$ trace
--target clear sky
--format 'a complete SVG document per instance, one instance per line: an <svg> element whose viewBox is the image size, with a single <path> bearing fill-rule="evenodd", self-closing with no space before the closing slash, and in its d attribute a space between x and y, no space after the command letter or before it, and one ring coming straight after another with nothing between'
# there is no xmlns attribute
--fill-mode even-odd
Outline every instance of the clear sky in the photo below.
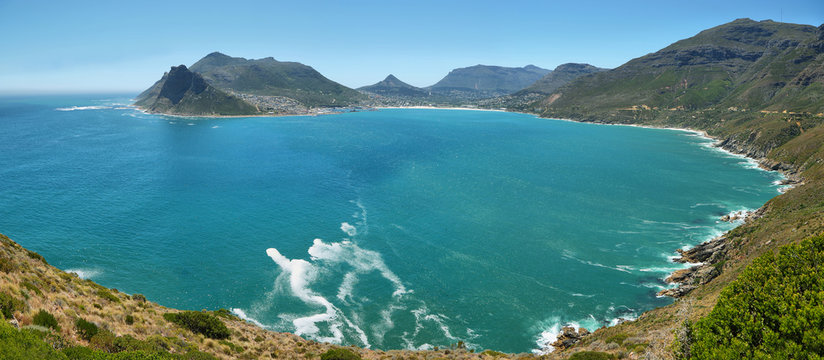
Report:
<svg viewBox="0 0 824 360"><path fill-rule="evenodd" d="M0 93L17 94L40 92L138 92L148 87L173 65L190 65L212 51L248 58L272 57L282 61L297 61L311 66L333 80L354 88L374 83L391 73L414 86L433 85L452 69L480 64L507 66L535 65L550 69L567 62L583 62L611 68L709 28L743 17L816 25L824 23L824 0L600 1L437 0L327 1L208 1L83 1L0 0Z"/></svg>

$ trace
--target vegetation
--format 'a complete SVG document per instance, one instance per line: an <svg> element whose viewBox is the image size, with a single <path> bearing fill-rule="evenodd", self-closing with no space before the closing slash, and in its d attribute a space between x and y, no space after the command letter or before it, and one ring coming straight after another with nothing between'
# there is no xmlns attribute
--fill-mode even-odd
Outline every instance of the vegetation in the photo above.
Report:
<svg viewBox="0 0 824 360"><path fill-rule="evenodd" d="M33 324L41 326L48 328L51 328L60 331L60 327L55 317L51 314L46 311L41 309L33 318Z"/></svg>
<svg viewBox="0 0 824 360"><path fill-rule="evenodd" d="M93 337L98 334L99 330L98 326L93 323L81 318L77 318L75 322L75 326L77 330L79 336L83 339L89 341Z"/></svg>
<svg viewBox="0 0 824 360"><path fill-rule="evenodd" d="M334 348L336 349L331 349L320 356L321 360L361 360L361 357L359 355L348 349L342 348Z"/></svg>
<svg viewBox="0 0 824 360"><path fill-rule="evenodd" d="M363 95L356 91L328 79L311 67L295 62L283 62L270 58L252 60L236 57L232 57L214 51L191 66L191 71L199 74L211 85L224 91L230 91L255 95L270 96L281 96L291 98L309 107L331 107L352 105L363 99Z"/></svg>
<svg viewBox="0 0 824 360"><path fill-rule="evenodd" d="M167 320L188 329L192 332L202 334L207 337L214 339L225 339L230 336L230 332L223 322L215 316L207 313L194 311L185 311L177 313L167 313L162 316Z"/></svg>
<svg viewBox="0 0 824 360"><path fill-rule="evenodd" d="M152 86L137 97L135 104L149 111L164 113L186 115L250 115L259 113L257 108L241 99L216 88L209 84L199 75L189 70L183 65L174 67Z"/></svg>
<svg viewBox="0 0 824 360"><path fill-rule="evenodd" d="M608 353L593 351L583 351L572 354L569 358L569 360L611 360L616 358L614 356Z"/></svg>
<svg viewBox="0 0 824 360"><path fill-rule="evenodd" d="M777 255L769 252L759 257L734 281L722 292L717 304L710 314L696 323L691 331L692 339L688 353L692 359L791 358L813 358L824 356L824 279L824 235L808 239L797 245L785 246Z"/></svg>
<svg viewBox="0 0 824 360"><path fill-rule="evenodd" d="M4 292L0 292L0 311L5 319L12 319L14 311L20 311L25 309L26 304L22 301Z"/></svg>

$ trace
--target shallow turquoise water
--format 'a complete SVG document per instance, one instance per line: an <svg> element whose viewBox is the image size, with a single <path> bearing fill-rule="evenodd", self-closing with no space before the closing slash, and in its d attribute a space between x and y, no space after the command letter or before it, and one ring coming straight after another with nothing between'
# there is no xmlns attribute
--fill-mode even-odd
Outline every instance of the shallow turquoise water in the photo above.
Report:
<svg viewBox="0 0 824 360"><path fill-rule="evenodd" d="M141 293L163 305L191 309L229 308L274 330L297 332L308 338L386 349L448 345L461 339L473 347L522 353L537 348L541 337L569 321L592 329L670 302L654 296L664 285L661 279L679 266L668 261L676 248L701 242L734 225L717 222L719 216L736 210L756 208L777 194L777 174L755 169L749 161L712 148L709 141L688 132L573 123L512 113L436 110L387 110L314 117L198 119L146 115L125 107L129 96L0 98L0 231L45 256L50 263L129 293Z"/></svg>

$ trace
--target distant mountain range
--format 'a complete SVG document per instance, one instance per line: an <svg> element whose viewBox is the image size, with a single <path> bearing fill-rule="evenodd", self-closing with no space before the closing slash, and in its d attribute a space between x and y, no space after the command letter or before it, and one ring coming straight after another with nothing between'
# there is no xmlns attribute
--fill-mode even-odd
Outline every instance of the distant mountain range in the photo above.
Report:
<svg viewBox="0 0 824 360"><path fill-rule="evenodd" d="M527 87L552 71L530 65L521 68L480 65L470 67L454 69L447 74L444 78L428 88L436 92L442 93L451 91L474 92L492 96L509 94Z"/></svg>
<svg viewBox="0 0 824 360"><path fill-rule="evenodd" d="M573 80L583 75L605 71L610 69L600 68L588 64L574 63L566 63L558 66L551 72L514 94L515 95L523 95L531 93L543 94L548 95L552 93L560 87Z"/></svg>
<svg viewBox="0 0 824 360"><path fill-rule="evenodd" d="M813 26L741 19L703 31L695 36L675 43L657 52L634 59L615 69L580 78L559 89L536 106L545 116L568 117L573 115L610 122L631 120L640 117L661 119L678 115L677 111L695 111L713 109L724 109L808 112L819 113L824 111L824 85L824 31ZM638 111L649 107L649 112Z"/></svg>

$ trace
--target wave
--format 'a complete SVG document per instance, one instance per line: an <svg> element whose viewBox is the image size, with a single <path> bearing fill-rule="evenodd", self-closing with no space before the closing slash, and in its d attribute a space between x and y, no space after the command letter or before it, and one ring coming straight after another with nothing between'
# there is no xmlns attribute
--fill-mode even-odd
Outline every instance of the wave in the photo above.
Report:
<svg viewBox="0 0 824 360"><path fill-rule="evenodd" d="M70 273L76 274L79 278L84 279L90 279L94 278L98 276L102 273L100 270L94 269L83 269L77 268L75 269L68 269L64 270L65 272Z"/></svg>
<svg viewBox="0 0 824 360"><path fill-rule="evenodd" d="M86 110L95 110L106 109L110 109L113 107L109 106L73 106L69 107L65 107L57 108L54 110L61 111L67 111Z"/></svg>
<svg viewBox="0 0 824 360"><path fill-rule="evenodd" d="M266 329L270 328L259 321L253 318L248 316L242 309L236 308L232 308L231 311L234 315L238 316L241 319L252 323L259 327Z"/></svg>

